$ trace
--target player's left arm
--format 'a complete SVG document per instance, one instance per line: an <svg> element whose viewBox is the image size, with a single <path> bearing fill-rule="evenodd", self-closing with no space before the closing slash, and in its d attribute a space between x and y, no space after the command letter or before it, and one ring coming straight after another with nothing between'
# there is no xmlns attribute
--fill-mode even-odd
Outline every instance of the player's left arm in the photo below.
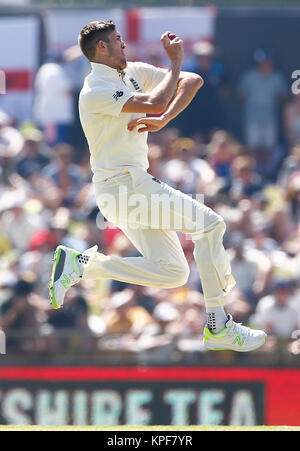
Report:
<svg viewBox="0 0 300 451"><path fill-rule="evenodd" d="M188 72L181 72L177 87L176 93L173 99L168 106L165 112L160 117L146 117L134 120L128 124L128 128L131 132L135 127L143 125L138 131L141 133L144 132L154 132L158 131L164 127L173 119L179 115L191 102L204 83L202 77L197 74Z"/></svg>

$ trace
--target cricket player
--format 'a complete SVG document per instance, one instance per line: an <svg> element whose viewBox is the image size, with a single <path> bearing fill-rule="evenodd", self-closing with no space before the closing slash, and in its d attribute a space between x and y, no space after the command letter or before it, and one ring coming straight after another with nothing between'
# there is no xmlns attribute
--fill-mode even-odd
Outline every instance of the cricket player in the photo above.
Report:
<svg viewBox="0 0 300 451"><path fill-rule="evenodd" d="M211 350L223 350L228 349L244 352L255 350L266 342L266 334L262 331L250 329L234 322L232 316L224 312L224 297L235 284L231 271L229 260L223 245L225 226L224 219L200 202L168 186L148 173L147 142L148 132L159 131L188 106L203 83L202 77L193 73L182 72L181 68L184 56L182 40L166 32L161 37L161 44L169 59L169 69L162 69L140 62L127 62L124 51L126 47L113 21L96 21L88 24L80 31L79 44L83 53L91 64L91 72L86 78L79 98L79 109L82 126L89 144L96 200L100 210L105 218L120 228L142 255L128 258L100 253L96 246L82 253L59 245L55 252L50 287L50 298L53 308L62 307L67 290L82 279L112 279L133 284L169 288L174 288L185 284L189 276L189 268L176 232L188 233L194 243L194 255L202 285L207 313L207 325L204 331L204 345Z"/></svg>

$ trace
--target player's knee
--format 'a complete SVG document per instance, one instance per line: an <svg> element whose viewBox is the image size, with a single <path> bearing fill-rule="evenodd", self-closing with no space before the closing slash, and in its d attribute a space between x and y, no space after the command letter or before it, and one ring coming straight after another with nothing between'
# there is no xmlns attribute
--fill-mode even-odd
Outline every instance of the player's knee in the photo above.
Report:
<svg viewBox="0 0 300 451"><path fill-rule="evenodd" d="M221 238L223 236L226 230L226 225L224 219L219 215L211 210L211 214L210 219L205 225L205 226L200 227L199 225L199 230L191 234L193 241L195 242L210 234L220 234Z"/></svg>
<svg viewBox="0 0 300 451"><path fill-rule="evenodd" d="M176 288L186 284L188 280L190 272L189 266L187 262L188 261L181 261L179 264L170 266L168 268L168 280L167 282L168 288Z"/></svg>
<svg viewBox="0 0 300 451"><path fill-rule="evenodd" d="M185 261L181 263L182 264L178 268L175 280L176 286L178 286L178 287L186 284L188 280L190 273L190 269L188 263Z"/></svg>

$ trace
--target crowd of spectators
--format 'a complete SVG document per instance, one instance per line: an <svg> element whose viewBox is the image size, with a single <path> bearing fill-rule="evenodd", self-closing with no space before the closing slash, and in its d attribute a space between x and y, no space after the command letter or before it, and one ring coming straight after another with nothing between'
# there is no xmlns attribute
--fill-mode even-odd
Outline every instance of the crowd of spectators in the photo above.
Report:
<svg viewBox="0 0 300 451"><path fill-rule="evenodd" d="M7 350L11 355L50 356L59 353L75 356L108 356L115 360L135 358L141 363L173 363L183 359L195 363L207 355L202 345L202 334L206 319L201 285L193 257L193 243L186 235L179 236L191 269L190 278L185 286L170 290L135 286L108 280L86 281L70 289L63 309L55 311L49 307L48 288L53 252L59 243L82 251L97 244L103 253L136 256L138 252L120 230L105 221L97 207L92 189L88 149L76 117L76 100L80 83L72 84L72 63L84 73L87 69L74 48L67 53L68 61L56 57L40 69L36 79L36 113L45 104L50 115L26 123L18 124L1 109L0 114L0 327L7 335ZM191 118L188 130L183 115L182 126L172 126L149 136L149 157L151 174L188 194L203 193L206 203L225 218L227 229L224 241L230 255L233 273L238 285L226 298L226 308L237 321L263 328L271 336L268 342L256 355L258 359L289 360L300 353L297 340L300 321L300 95L289 95L286 79L275 69L271 52L260 50L255 52L255 66L243 74L235 92L229 85L224 67L213 58L213 46L207 43L199 43L194 47L195 61L194 70L202 74L206 84L186 113ZM222 102L229 92L244 102L245 139L239 141L226 128L226 114ZM236 359L236 355L229 352L213 358L218 359ZM281 115L283 119L284 135L282 140L279 132Z"/></svg>

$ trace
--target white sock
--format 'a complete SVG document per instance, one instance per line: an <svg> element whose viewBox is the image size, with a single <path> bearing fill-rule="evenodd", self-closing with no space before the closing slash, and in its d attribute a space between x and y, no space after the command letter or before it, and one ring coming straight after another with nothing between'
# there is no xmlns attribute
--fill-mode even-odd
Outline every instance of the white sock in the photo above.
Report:
<svg viewBox="0 0 300 451"><path fill-rule="evenodd" d="M211 332L216 333L223 329L225 327L225 323L228 321L228 317L227 317L223 307L221 306L219 307L212 308L208 308L206 309L207 315L207 325Z"/></svg>

